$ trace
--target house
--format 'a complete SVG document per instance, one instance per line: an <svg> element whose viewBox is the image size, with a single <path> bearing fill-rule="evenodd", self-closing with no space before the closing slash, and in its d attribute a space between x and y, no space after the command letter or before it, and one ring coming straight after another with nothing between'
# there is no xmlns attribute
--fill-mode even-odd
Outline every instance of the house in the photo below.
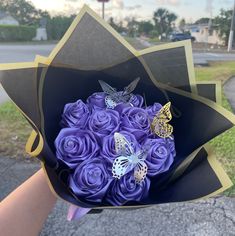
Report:
<svg viewBox="0 0 235 236"><path fill-rule="evenodd" d="M206 43L220 45L224 45L224 41L219 35L219 33L215 26L210 26L210 24L192 24L194 25L189 25L185 26L185 31L189 31L194 38L195 38L195 42Z"/></svg>
<svg viewBox="0 0 235 236"><path fill-rule="evenodd" d="M19 22L13 17L9 14L4 12L0 11L0 25L19 25Z"/></svg>

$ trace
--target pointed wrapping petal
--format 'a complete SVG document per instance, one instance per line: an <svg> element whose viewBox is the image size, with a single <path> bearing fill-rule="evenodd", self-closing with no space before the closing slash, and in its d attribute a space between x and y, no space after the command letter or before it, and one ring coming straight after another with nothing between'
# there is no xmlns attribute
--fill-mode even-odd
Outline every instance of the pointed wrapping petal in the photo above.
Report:
<svg viewBox="0 0 235 236"><path fill-rule="evenodd" d="M132 47L126 43L128 45L127 47L120 43L119 39L123 39L110 26L101 19L94 19L98 16L95 13L85 6L81 11L74 21L71 26L68 30L66 34L50 55L50 62L54 65L66 65L70 67L87 70L94 69L96 70L108 67L108 66L123 62L130 58L134 58L134 54L129 50ZM114 33L117 37L113 37ZM106 30L108 26L109 30Z"/></svg>
<svg viewBox="0 0 235 236"><path fill-rule="evenodd" d="M3 87L9 96L12 100L23 112L31 124L34 128L35 126L40 127L40 120L38 104L37 91L36 68L36 64L32 63L21 63L17 64L0 65L0 81Z"/></svg>
<svg viewBox="0 0 235 236"><path fill-rule="evenodd" d="M217 104L221 105L222 101L222 86L220 81L202 81L197 83L198 95L206 98L217 103Z"/></svg>
<svg viewBox="0 0 235 236"><path fill-rule="evenodd" d="M197 154L193 160L185 169L182 175L178 176L178 178L171 182L167 184L164 188L160 190L153 184L151 187L151 192L152 198L155 203L177 202L184 201L189 201L218 194L218 193L223 191L232 186L232 182L231 181L215 158L215 156L209 151L204 148L202 148Z"/></svg>
<svg viewBox="0 0 235 236"><path fill-rule="evenodd" d="M157 81L168 85L174 87L190 92L197 93L194 68L192 56L191 42L187 41L182 41L175 43L169 43L155 46L142 50L139 52L144 61L150 70L152 74Z"/></svg>

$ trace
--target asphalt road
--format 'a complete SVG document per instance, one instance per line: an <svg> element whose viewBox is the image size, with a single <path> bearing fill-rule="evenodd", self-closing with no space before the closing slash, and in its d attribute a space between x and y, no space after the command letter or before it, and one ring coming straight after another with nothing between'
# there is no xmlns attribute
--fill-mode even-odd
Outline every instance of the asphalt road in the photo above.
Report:
<svg viewBox="0 0 235 236"><path fill-rule="evenodd" d="M16 45L2 44L4 45L0 45L0 63L24 62L28 62L33 61L36 55L48 56L49 55L51 51L55 46L54 44L46 45ZM202 65L207 64L208 61L218 61L235 60L235 54L221 53L195 53L193 54L194 58L194 63ZM138 40L135 45L137 48L144 47L149 47L152 45L148 43L147 42ZM0 103L6 101L8 98L6 94L2 89L0 85Z"/></svg>
<svg viewBox="0 0 235 236"><path fill-rule="evenodd" d="M11 45L7 44L3 45L0 44L0 63L4 63L21 62L29 62L34 60L36 54L37 55L48 56L51 51L55 46L56 45Z"/></svg>
<svg viewBox="0 0 235 236"><path fill-rule="evenodd" d="M36 55L38 54L44 56L48 56L51 51L54 47L56 45L11 45L5 44L7 45L0 45L0 63L22 62L33 61ZM208 52L204 53L200 52L195 52L193 55L194 59L194 63L197 64L203 63L207 61L219 61L224 60L222 61L231 60L235 60L235 53L218 53ZM138 41L141 43L134 45L138 48L142 47L141 46L142 43L143 47L149 47L152 45L144 41Z"/></svg>

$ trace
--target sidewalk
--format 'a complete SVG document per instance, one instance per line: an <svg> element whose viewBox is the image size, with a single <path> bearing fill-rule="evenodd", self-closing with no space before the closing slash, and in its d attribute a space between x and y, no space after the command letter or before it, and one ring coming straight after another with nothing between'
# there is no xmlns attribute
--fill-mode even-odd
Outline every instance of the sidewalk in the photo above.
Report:
<svg viewBox="0 0 235 236"><path fill-rule="evenodd" d="M224 87L224 91L229 102L230 103L234 113L235 113L235 77L232 78L231 78L225 83Z"/></svg>
<svg viewBox="0 0 235 236"><path fill-rule="evenodd" d="M1 84L0 85L0 105L5 102L9 100L9 98L5 91L4 90Z"/></svg>

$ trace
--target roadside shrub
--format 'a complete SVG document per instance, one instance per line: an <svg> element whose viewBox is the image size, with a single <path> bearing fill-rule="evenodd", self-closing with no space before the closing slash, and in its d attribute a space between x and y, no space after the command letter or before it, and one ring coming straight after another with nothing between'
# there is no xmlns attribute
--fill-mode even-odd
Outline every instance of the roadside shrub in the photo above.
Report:
<svg viewBox="0 0 235 236"><path fill-rule="evenodd" d="M4 42L11 41L31 41L36 35L36 28L32 26L28 26L22 25L18 26L12 25L0 25L0 41Z"/></svg>

